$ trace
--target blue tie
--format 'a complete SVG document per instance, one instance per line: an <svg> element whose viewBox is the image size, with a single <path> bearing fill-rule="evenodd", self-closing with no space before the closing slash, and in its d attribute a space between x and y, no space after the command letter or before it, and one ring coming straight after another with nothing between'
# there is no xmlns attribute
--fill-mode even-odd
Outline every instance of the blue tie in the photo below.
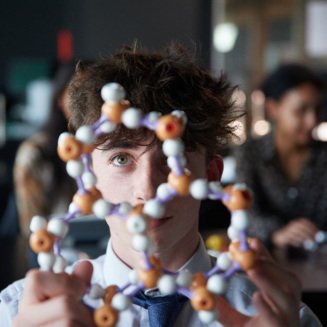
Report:
<svg viewBox="0 0 327 327"><path fill-rule="evenodd" d="M186 297L177 293L172 295L164 296L160 297L151 297L146 295L140 291L133 298L133 303L142 307L148 309L149 323L150 327L170 327L174 322L182 308L187 299Z"/></svg>

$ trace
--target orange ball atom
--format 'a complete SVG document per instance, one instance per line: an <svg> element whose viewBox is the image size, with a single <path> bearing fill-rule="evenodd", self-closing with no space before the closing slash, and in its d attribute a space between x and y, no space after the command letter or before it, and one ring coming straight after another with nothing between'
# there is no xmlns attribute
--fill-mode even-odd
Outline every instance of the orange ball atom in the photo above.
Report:
<svg viewBox="0 0 327 327"><path fill-rule="evenodd" d="M94 321L98 327L114 327L116 324L118 320L118 312L112 308L112 307L106 304L94 311Z"/></svg>
<svg viewBox="0 0 327 327"><path fill-rule="evenodd" d="M117 286L115 285L111 285L107 287L106 286L105 292L105 296L104 294L103 299L104 303L109 304L110 304L112 299L115 294L117 294Z"/></svg>
<svg viewBox="0 0 327 327"><path fill-rule="evenodd" d="M154 267L154 268L146 270L147 269L143 269L139 270L138 275L139 281L142 282L146 289L147 288L152 288L156 287L157 283L157 282L162 275L162 270L156 267Z"/></svg>
<svg viewBox="0 0 327 327"><path fill-rule="evenodd" d="M78 207L82 214L88 215L87 214L92 214L92 207L95 202L99 199L101 198L101 194L97 189L93 188L89 190L84 194L78 192L74 195L73 199L73 203Z"/></svg>
<svg viewBox="0 0 327 327"><path fill-rule="evenodd" d="M121 117L124 111L129 107L130 107L130 102L126 100L122 100L122 101L117 103L111 102L106 102L103 104L101 109L103 114L112 122L117 124L121 122Z"/></svg>
<svg viewBox="0 0 327 327"><path fill-rule="evenodd" d="M184 175L176 176L173 172L169 173L168 178L168 184L172 186L180 196L185 196L189 194L189 187L192 181L192 178L190 172L186 170Z"/></svg>
<svg viewBox="0 0 327 327"><path fill-rule="evenodd" d="M251 193L248 189L235 187L228 185L230 186L224 187L224 191L230 195L230 198L227 200L222 200L225 205L230 211L243 210L249 209L252 203L252 197Z"/></svg>
<svg viewBox="0 0 327 327"><path fill-rule="evenodd" d="M206 287L200 286L193 290L191 301L192 307L196 310L201 310L210 311L215 309L216 305L216 301L215 297L212 293L208 291Z"/></svg>
<svg viewBox="0 0 327 327"><path fill-rule="evenodd" d="M57 150L59 157L64 161L75 160L79 158L82 153L83 149L83 145L73 136L66 136L68 137L64 138L58 147Z"/></svg>
<svg viewBox="0 0 327 327"><path fill-rule="evenodd" d="M240 248L240 242L238 241L236 242L232 242L229 247L229 251L231 256L233 260L237 262L241 267L245 271L251 268L255 265L257 257L255 252L251 249L245 250L247 251L242 251Z"/></svg>
<svg viewBox="0 0 327 327"><path fill-rule="evenodd" d="M42 230L38 230L32 234L31 235L29 241L30 246L35 253L45 252L49 252L53 247L55 239L54 235L50 233L46 230L44 229L40 229Z"/></svg>
<svg viewBox="0 0 327 327"><path fill-rule="evenodd" d="M207 280L205 276L202 272L198 272L193 275L192 280L190 287L191 290L196 289L196 288L206 286L207 282Z"/></svg>
<svg viewBox="0 0 327 327"><path fill-rule="evenodd" d="M169 139L173 139L177 138L181 136L184 130L184 126L182 120L179 118L173 115L166 115L162 117L158 120L158 124L156 130L157 137L162 141Z"/></svg>

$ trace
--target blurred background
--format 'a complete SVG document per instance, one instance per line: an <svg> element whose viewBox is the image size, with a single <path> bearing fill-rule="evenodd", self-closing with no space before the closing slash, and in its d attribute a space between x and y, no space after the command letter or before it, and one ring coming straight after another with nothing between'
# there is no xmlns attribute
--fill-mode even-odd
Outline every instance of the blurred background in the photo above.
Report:
<svg viewBox="0 0 327 327"><path fill-rule="evenodd" d="M235 182L235 161L231 149L243 143L250 137L261 137L270 132L271 126L264 109L265 97L258 87L265 75L282 63L295 61L310 66L326 81L327 77L327 45L325 34L327 27L327 1L303 0L146 0L131 1L89 0L1 0L0 5L0 211L0 231L2 268L0 274L0 288L23 276L33 262L28 251L25 238L21 236L23 227L19 223L14 182L14 164L18 148L26 140L34 136L49 118L55 86L54 81L55 74L59 67L77 59L91 61L103 54L114 52L122 45L137 41L144 46L153 49L159 48L172 41L178 41L196 50L201 65L218 75L222 72L226 73L230 80L239 87L235 95L236 104L247 113L235 123L237 136L226 149L223 183ZM72 227L66 244L67 256L73 259L87 255L93 257L104 251L108 234L105 226L89 217L75 223ZM327 284L325 280L318 285L309 285L302 296L324 320L323 311L319 306L326 297ZM308 265L303 268L297 261L293 268L298 271L308 270L309 279L316 278L312 274L314 263L320 262L321 277L327 273L326 255L313 260L305 256ZM322 112L322 121L314 130L314 139L327 141L327 132L326 128L327 112L324 105ZM211 224L209 218L202 228L207 232L218 228L226 228L225 223ZM220 214L226 218L227 213L220 207L215 207L215 215ZM213 211L203 206L203 215Z"/></svg>

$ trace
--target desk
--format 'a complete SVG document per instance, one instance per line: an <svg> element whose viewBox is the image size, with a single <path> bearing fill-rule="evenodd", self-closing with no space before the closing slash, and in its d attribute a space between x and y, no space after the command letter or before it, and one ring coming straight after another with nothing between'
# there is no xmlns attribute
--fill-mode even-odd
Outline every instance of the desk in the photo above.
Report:
<svg viewBox="0 0 327 327"><path fill-rule="evenodd" d="M327 292L327 244L314 251L310 252L302 250L292 249L273 249L273 255L278 263L285 268L291 271L298 277L302 284L303 292Z"/></svg>
<svg viewBox="0 0 327 327"><path fill-rule="evenodd" d="M295 274L301 282L302 286L302 301L307 304L318 317L320 320L323 326L327 326L327 313L325 304L327 300L327 244L314 251L310 252L300 249L275 249L272 251L275 258L278 263Z"/></svg>

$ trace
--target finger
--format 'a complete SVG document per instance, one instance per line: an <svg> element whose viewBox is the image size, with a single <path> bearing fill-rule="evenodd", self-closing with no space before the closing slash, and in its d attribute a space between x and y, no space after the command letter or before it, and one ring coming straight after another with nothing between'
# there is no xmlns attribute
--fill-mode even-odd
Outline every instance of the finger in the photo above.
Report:
<svg viewBox="0 0 327 327"><path fill-rule="evenodd" d="M313 222L306 218L301 218L299 221L307 227L308 229L315 230L317 231L318 229L317 227Z"/></svg>
<svg viewBox="0 0 327 327"><path fill-rule="evenodd" d="M305 236L307 238L314 238L315 235L317 231L317 228L309 222L303 222L305 223L300 223L295 225L293 228L293 230L298 232Z"/></svg>
<svg viewBox="0 0 327 327"><path fill-rule="evenodd" d="M313 236L305 230L303 230L297 229L299 230L294 230L289 232L287 236L288 241L288 245L289 244L297 246L302 246L304 242L304 241L308 240L313 239Z"/></svg>
<svg viewBox="0 0 327 327"><path fill-rule="evenodd" d="M283 321L281 322L277 315L274 312L266 301L264 297L260 292L256 292L253 296L253 302L257 310L258 324L258 326L267 326L265 327L272 326L276 327L281 326L288 326Z"/></svg>
<svg viewBox="0 0 327 327"><path fill-rule="evenodd" d="M258 239L254 238L251 238L249 244L251 248L252 249L258 254L256 255L262 259L265 259L274 262L274 260L270 253L269 252L264 246L262 242Z"/></svg>
<svg viewBox="0 0 327 327"><path fill-rule="evenodd" d="M217 296L217 306L216 304L217 312L217 318L220 323L224 326L226 327L233 326L242 326L248 319L249 321L249 317L242 314L238 311L236 310L232 307L230 305L223 297L219 296L218 298Z"/></svg>
<svg viewBox="0 0 327 327"><path fill-rule="evenodd" d="M87 285L83 281L78 278L74 278L71 276L65 273L56 274L51 272L35 270L33 270L27 273L26 280L25 289L23 294L22 303L25 304L30 303L30 304L39 302L62 294L73 295L80 298L84 295L87 289Z"/></svg>
<svg viewBox="0 0 327 327"><path fill-rule="evenodd" d="M25 310L21 312L24 316L25 311L28 318L29 324L33 326L43 326L49 324L53 324L57 321L66 321L66 324L61 325L63 326L67 325L67 322L75 322L78 324L88 326L92 326L93 321L91 312L87 308L82 302L72 295L63 295L52 298L40 303L34 304L24 307Z"/></svg>
<svg viewBox="0 0 327 327"><path fill-rule="evenodd" d="M273 283L278 286L285 291L291 291L292 293L296 291L296 294L300 293L301 288L301 284L299 280L295 274L281 267L273 262L263 261L259 260L253 269L248 270L248 275L253 278L264 283Z"/></svg>
<svg viewBox="0 0 327 327"><path fill-rule="evenodd" d="M298 279L292 274L282 269L278 266L269 262L263 262L265 263L258 264L252 269L248 270L248 276L259 288L266 299L276 308L280 311L286 313L289 311L292 312L298 309L299 306L301 293L300 292L301 288Z"/></svg>
<svg viewBox="0 0 327 327"><path fill-rule="evenodd" d="M307 235L299 233L297 231L294 231L290 232L286 235L287 239L287 244L290 245L297 247L298 247L302 246L304 241L309 238Z"/></svg>
<svg viewBox="0 0 327 327"><path fill-rule="evenodd" d="M90 285L91 277L92 279L93 268L92 264L88 261L82 261L78 263L77 263L73 270L72 275L78 278L85 283L85 285L89 286Z"/></svg>

